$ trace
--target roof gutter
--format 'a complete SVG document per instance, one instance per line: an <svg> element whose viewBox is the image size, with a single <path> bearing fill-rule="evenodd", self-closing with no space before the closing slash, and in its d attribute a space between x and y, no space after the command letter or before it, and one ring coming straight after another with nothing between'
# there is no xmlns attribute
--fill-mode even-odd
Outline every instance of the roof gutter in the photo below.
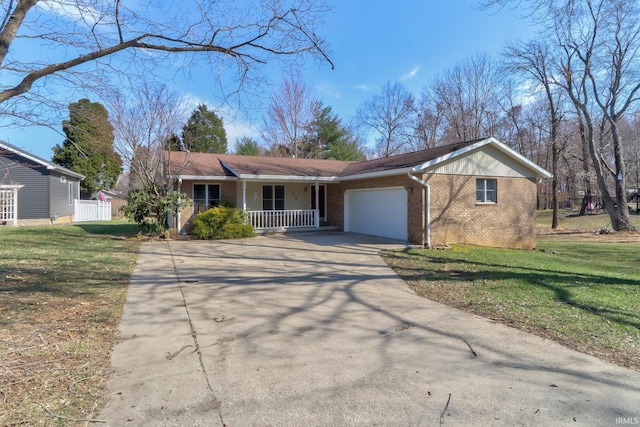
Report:
<svg viewBox="0 0 640 427"><path fill-rule="evenodd" d="M380 171L358 174L354 175L340 176L336 179L339 181L344 181L364 179L373 178L385 177L399 175L403 174L405 172L410 173L414 171L414 167L404 167L406 168L389 169Z"/></svg>
<svg viewBox="0 0 640 427"><path fill-rule="evenodd" d="M249 174L241 174L237 177L242 180L257 181L284 181L325 182L335 182L338 180L334 177L310 176L280 175L271 175Z"/></svg>
<svg viewBox="0 0 640 427"><path fill-rule="evenodd" d="M426 197L425 200L425 215L426 217L424 229L424 234L426 237L424 244L425 248L431 249L431 227L430 204L430 185L425 181L414 176L411 171L407 172L407 176L421 185L425 188Z"/></svg>

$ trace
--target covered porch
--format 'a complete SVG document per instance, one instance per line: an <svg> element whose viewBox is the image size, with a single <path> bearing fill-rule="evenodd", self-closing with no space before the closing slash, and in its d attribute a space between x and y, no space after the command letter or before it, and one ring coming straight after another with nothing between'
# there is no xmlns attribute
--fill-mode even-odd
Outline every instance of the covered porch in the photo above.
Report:
<svg viewBox="0 0 640 427"><path fill-rule="evenodd" d="M176 190L186 193L192 202L178 212L176 224L179 232L185 227L188 234L190 220L197 214L218 205L228 203L246 213L246 219L258 233L271 232L301 231L325 229L327 224L327 192L328 182L322 183L315 180L311 182L299 179L288 181L280 179L227 179L187 180L178 179Z"/></svg>
<svg viewBox="0 0 640 427"><path fill-rule="evenodd" d="M310 183L304 182L272 182L241 180L239 184L239 206L247 215L247 219L256 231L277 231L311 229L320 229L321 222L326 220L326 186L317 182Z"/></svg>

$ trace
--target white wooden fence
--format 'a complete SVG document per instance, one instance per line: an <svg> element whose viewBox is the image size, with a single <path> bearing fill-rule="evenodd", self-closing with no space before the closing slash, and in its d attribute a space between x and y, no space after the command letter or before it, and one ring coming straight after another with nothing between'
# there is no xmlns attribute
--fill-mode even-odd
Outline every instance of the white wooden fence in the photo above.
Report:
<svg viewBox="0 0 640 427"><path fill-rule="evenodd" d="M74 202L74 216L73 221L76 222L99 221L109 221L112 219L111 204L110 202L104 202L96 200L80 200L76 199Z"/></svg>

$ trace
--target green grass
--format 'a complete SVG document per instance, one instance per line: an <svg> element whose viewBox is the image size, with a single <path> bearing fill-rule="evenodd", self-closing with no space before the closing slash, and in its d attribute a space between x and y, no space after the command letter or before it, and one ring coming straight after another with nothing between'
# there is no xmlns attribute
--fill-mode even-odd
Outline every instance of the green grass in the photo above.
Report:
<svg viewBox="0 0 640 427"><path fill-rule="evenodd" d="M140 245L137 226L123 221L32 227L0 227L0 371L3 375L0 385L0 401L3 407L0 411L0 425L22 424L35 425L67 425L63 418L55 418L51 413L74 419L91 419L104 402L104 386L110 372L109 350L117 341L117 329L125 299L129 278L134 267Z"/></svg>
<svg viewBox="0 0 640 427"><path fill-rule="evenodd" d="M607 213L600 213L580 216L577 212L573 212L565 210L559 210L559 229L564 230L597 230L603 228L611 228L611 222ZM541 227L550 228L552 220L552 210L541 210L537 212L537 224ZM640 215L635 214L631 214L630 218L635 227L640 229Z"/></svg>
<svg viewBox="0 0 640 427"><path fill-rule="evenodd" d="M617 243L577 242L550 239L538 241L539 250L529 251L485 248L455 244L451 251L435 251L416 249L385 252L385 260L422 296L502 321L514 326L556 339L570 346L635 369L640 370L640 274L640 243Z"/></svg>

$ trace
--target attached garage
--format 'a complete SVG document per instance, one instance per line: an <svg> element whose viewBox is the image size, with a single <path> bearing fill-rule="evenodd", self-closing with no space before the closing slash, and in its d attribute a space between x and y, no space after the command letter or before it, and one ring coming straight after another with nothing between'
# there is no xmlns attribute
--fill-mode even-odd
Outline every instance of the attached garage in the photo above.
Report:
<svg viewBox="0 0 640 427"><path fill-rule="evenodd" d="M345 211L345 231L391 238L406 241L408 237L407 192L404 187L347 190L344 195Z"/></svg>

